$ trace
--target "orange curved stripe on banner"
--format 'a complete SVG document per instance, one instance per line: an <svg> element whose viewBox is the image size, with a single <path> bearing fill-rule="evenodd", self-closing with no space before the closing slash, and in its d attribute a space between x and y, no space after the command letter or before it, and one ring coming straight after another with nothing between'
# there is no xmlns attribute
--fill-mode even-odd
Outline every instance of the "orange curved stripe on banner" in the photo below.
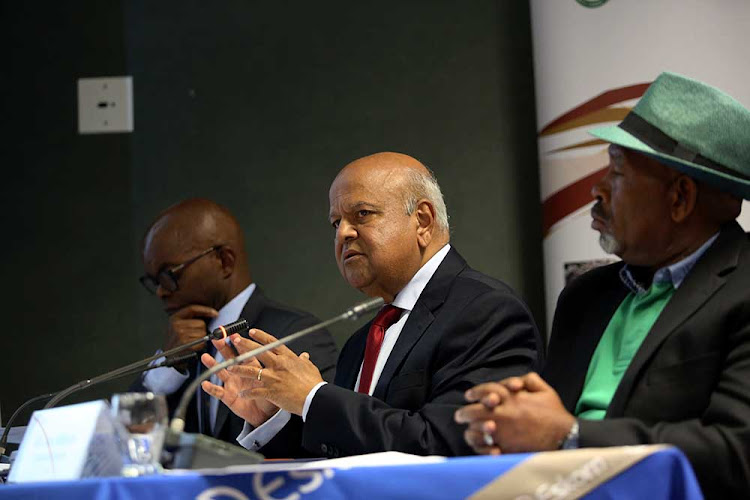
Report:
<svg viewBox="0 0 750 500"><path fill-rule="evenodd" d="M554 149L545 153L547 155L570 150L599 145L609 144L605 141L600 139L594 139L587 141L583 142L574 144L569 146Z"/></svg>
<svg viewBox="0 0 750 500"><path fill-rule="evenodd" d="M543 224L543 236L547 236L551 227L563 218L578 210L592 201L591 190L596 183L606 174L607 166L583 178L553 194L544 201L542 206Z"/></svg>
<svg viewBox="0 0 750 500"><path fill-rule="evenodd" d="M584 126L608 122L621 121L627 115L631 108L627 107L611 107L593 111L563 123L558 124L557 126L546 129L540 136L545 136Z"/></svg>
<svg viewBox="0 0 750 500"><path fill-rule="evenodd" d="M646 83L636 84L606 91L562 115L548 124L540 131L539 135L545 135L550 128L559 126L561 124L577 118L590 112L610 106L624 101L641 97L650 84L650 82Z"/></svg>

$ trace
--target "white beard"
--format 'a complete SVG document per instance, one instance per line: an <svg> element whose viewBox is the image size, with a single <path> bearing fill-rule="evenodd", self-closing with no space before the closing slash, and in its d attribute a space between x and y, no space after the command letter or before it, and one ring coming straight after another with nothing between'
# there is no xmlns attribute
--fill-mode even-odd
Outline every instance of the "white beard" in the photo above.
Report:
<svg viewBox="0 0 750 500"><path fill-rule="evenodd" d="M608 254L616 254L620 251L621 247L620 243L615 239L613 235L606 233L600 233L599 243L604 252Z"/></svg>

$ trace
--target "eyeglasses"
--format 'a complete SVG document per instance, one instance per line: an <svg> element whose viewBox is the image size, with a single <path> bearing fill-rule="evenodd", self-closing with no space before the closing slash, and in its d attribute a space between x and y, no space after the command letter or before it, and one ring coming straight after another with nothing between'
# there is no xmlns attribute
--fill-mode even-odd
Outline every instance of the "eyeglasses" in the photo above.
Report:
<svg viewBox="0 0 750 500"><path fill-rule="evenodd" d="M164 270L160 271L155 278L147 274L140 277L139 281L150 293L155 294L159 286L170 292L175 292L178 288L178 274L191 264L203 257L211 253L220 249L224 245L215 245L192 258L180 264Z"/></svg>

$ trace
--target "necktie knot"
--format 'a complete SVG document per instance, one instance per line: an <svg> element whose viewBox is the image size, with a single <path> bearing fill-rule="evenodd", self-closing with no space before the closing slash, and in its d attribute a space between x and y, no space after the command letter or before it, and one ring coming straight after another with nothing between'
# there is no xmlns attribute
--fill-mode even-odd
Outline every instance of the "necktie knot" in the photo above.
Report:
<svg viewBox="0 0 750 500"><path fill-rule="evenodd" d="M374 320L373 324L378 326L384 329L387 329L397 321L401 314L402 309L392 305L386 305L379 311Z"/></svg>

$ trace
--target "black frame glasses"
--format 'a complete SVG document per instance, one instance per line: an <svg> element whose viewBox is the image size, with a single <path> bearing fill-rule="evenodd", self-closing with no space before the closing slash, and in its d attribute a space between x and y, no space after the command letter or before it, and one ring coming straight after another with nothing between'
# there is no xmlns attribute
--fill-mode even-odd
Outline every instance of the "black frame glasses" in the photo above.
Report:
<svg viewBox="0 0 750 500"><path fill-rule="evenodd" d="M170 292L174 292L178 290L178 274L191 264L203 257L222 248L224 245L215 245L202 252L196 256L182 263L161 271L154 277L147 274L140 277L139 280L146 290L155 295L159 286Z"/></svg>

